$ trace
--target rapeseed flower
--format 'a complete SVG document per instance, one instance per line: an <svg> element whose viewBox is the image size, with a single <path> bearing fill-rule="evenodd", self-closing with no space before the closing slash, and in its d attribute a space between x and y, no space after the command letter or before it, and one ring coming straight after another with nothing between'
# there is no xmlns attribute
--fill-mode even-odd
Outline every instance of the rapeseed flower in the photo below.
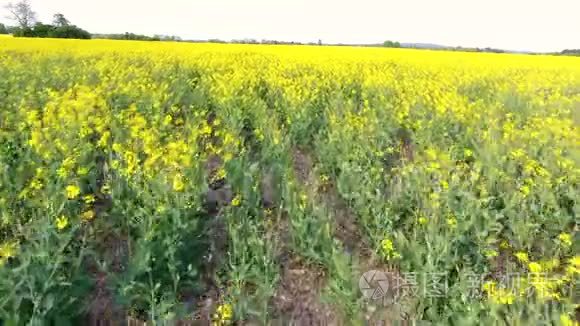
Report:
<svg viewBox="0 0 580 326"><path fill-rule="evenodd" d="M93 210L89 210L82 213L81 218L85 221L91 221L95 216L95 212Z"/></svg>
<svg viewBox="0 0 580 326"><path fill-rule="evenodd" d="M566 247L570 247L572 244L572 235L568 233L561 233L558 237L558 239L562 245Z"/></svg>
<svg viewBox="0 0 580 326"><path fill-rule="evenodd" d="M66 195L68 199L74 199L78 197L80 193L81 192L79 187L76 185L70 185L66 187Z"/></svg>
<svg viewBox="0 0 580 326"><path fill-rule="evenodd" d="M214 325L225 325L231 323L233 316L233 308L231 304L225 303L218 306L214 315Z"/></svg>
<svg viewBox="0 0 580 326"><path fill-rule="evenodd" d="M524 264L527 264L529 261L529 257L527 253L523 252L517 252L513 255L518 259L518 261Z"/></svg>
<svg viewBox="0 0 580 326"><path fill-rule="evenodd" d="M0 245L0 267L4 265L10 258L15 257L19 246L17 242L13 241L9 242L7 242Z"/></svg>
<svg viewBox="0 0 580 326"><path fill-rule="evenodd" d="M56 227L58 230L62 230L66 228L69 224L68 218L67 217L63 215L63 216L57 218L56 221Z"/></svg>
<svg viewBox="0 0 580 326"><path fill-rule="evenodd" d="M173 179L173 190L177 192L182 192L185 188L185 184L183 176L179 174L176 174Z"/></svg>
<svg viewBox="0 0 580 326"><path fill-rule="evenodd" d="M240 206L241 202L241 197L239 194L237 195L232 199L231 204L232 206L236 207Z"/></svg>

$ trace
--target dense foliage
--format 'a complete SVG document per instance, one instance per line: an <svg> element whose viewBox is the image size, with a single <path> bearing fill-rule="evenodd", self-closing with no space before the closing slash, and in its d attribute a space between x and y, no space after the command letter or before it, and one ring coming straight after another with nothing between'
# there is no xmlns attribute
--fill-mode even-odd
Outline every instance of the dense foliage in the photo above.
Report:
<svg viewBox="0 0 580 326"><path fill-rule="evenodd" d="M401 46L402 45L398 42L390 41L385 41L383 44L384 47L393 48L400 48Z"/></svg>
<svg viewBox="0 0 580 326"><path fill-rule="evenodd" d="M580 49L567 49L562 51L561 54L566 55L571 55L580 56Z"/></svg>
<svg viewBox="0 0 580 326"><path fill-rule="evenodd" d="M15 39L3 38L0 54L0 319L10 324L83 323L84 318L131 318L161 323L207 316L219 325L235 321L268 323L277 318L333 324L361 324L368 320L427 320L439 324L574 324L575 292L580 270L577 235L580 164L580 62L577 58L424 51L371 48L201 44ZM373 269L404 275L419 290L400 297L391 305L366 299L358 288L361 273Z"/></svg>
<svg viewBox="0 0 580 326"><path fill-rule="evenodd" d="M160 35L150 36L131 33L127 33L120 34L94 34L92 38L99 39L125 40L151 41L179 41L181 38L174 36L168 36Z"/></svg>
<svg viewBox="0 0 580 326"><path fill-rule="evenodd" d="M45 38L55 38L78 39L90 39L92 34L76 26L72 25L57 26L53 25L40 23L36 23L32 28L15 28L12 34L16 37Z"/></svg>

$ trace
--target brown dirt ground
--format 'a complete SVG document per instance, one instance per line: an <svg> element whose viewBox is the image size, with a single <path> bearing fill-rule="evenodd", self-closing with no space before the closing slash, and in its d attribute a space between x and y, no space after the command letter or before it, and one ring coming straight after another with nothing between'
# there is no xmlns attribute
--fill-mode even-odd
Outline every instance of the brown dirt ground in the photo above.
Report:
<svg viewBox="0 0 580 326"><path fill-rule="evenodd" d="M340 195L333 184L320 184L319 179L314 170L314 162L312 158L306 151L295 149L293 153L294 170L299 182L313 195L318 197L334 217L335 225L334 235L343 245L346 252L356 258L359 271L358 275L370 270L384 271L391 279L390 283L395 284L396 280L400 279L400 274L394 267L386 265L375 254L358 223L356 215ZM394 321L401 321L401 312L394 307L374 302L370 302L365 306L366 310L362 314L367 324L372 325L392 325ZM407 160L412 158L410 145L406 144L403 154ZM386 297L393 297L395 293L386 293ZM296 301L305 300L298 296ZM311 297L315 297L315 293L310 293ZM338 319L332 321L341 323ZM331 325L323 323L321 325Z"/></svg>

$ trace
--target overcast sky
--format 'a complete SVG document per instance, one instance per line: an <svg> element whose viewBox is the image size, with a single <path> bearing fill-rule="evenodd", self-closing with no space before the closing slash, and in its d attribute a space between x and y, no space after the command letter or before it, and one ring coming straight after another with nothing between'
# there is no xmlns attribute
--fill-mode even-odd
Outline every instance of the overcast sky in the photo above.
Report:
<svg viewBox="0 0 580 326"><path fill-rule="evenodd" d="M453 46L493 47L513 50L556 51L568 48L580 48L580 0L355 0L153 0L30 0L41 21L49 22L54 13L61 12L72 22L93 33L118 33L129 32L152 35L157 34L176 35L186 39L200 39L217 38L225 40L247 38L292 41L316 41L320 39L325 43L374 43L386 40L431 43ZM9 0L0 0L0 4L7 4Z"/></svg>

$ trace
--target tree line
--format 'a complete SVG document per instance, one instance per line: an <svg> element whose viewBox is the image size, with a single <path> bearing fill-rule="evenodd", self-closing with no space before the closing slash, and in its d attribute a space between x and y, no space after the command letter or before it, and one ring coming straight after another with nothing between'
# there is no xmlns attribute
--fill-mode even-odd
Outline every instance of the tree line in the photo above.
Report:
<svg viewBox="0 0 580 326"><path fill-rule="evenodd" d="M52 23L48 25L37 20L36 12L34 12L28 0L22 0L15 3L9 3L5 8L9 14L7 18L15 22L15 26L7 26L0 23L0 34L11 34L16 37L62 38L83 39L89 39L93 38L100 39L129 40L152 41L181 41L180 37L160 35L149 36L131 33L115 34L92 34L85 30L71 23L64 15L59 13L54 15Z"/></svg>
<svg viewBox="0 0 580 326"><path fill-rule="evenodd" d="M563 50L560 54L564 55L579 56L580 56L580 49L565 49L567 50Z"/></svg>
<svg viewBox="0 0 580 326"><path fill-rule="evenodd" d="M28 0L23 0L16 3L10 3L5 7L10 14L8 18L16 22L16 26L10 27L0 24L0 34L11 34L16 37L30 37L53 38L91 39L91 34L85 30L70 23L63 14L58 13L54 15L52 24L45 24L37 20L36 15L31 6Z"/></svg>
<svg viewBox="0 0 580 326"><path fill-rule="evenodd" d="M129 40L150 41L181 41L181 38L174 36L158 35L150 36L138 34L131 33L127 33L117 34L94 34L91 36L95 39L102 39L125 40Z"/></svg>

